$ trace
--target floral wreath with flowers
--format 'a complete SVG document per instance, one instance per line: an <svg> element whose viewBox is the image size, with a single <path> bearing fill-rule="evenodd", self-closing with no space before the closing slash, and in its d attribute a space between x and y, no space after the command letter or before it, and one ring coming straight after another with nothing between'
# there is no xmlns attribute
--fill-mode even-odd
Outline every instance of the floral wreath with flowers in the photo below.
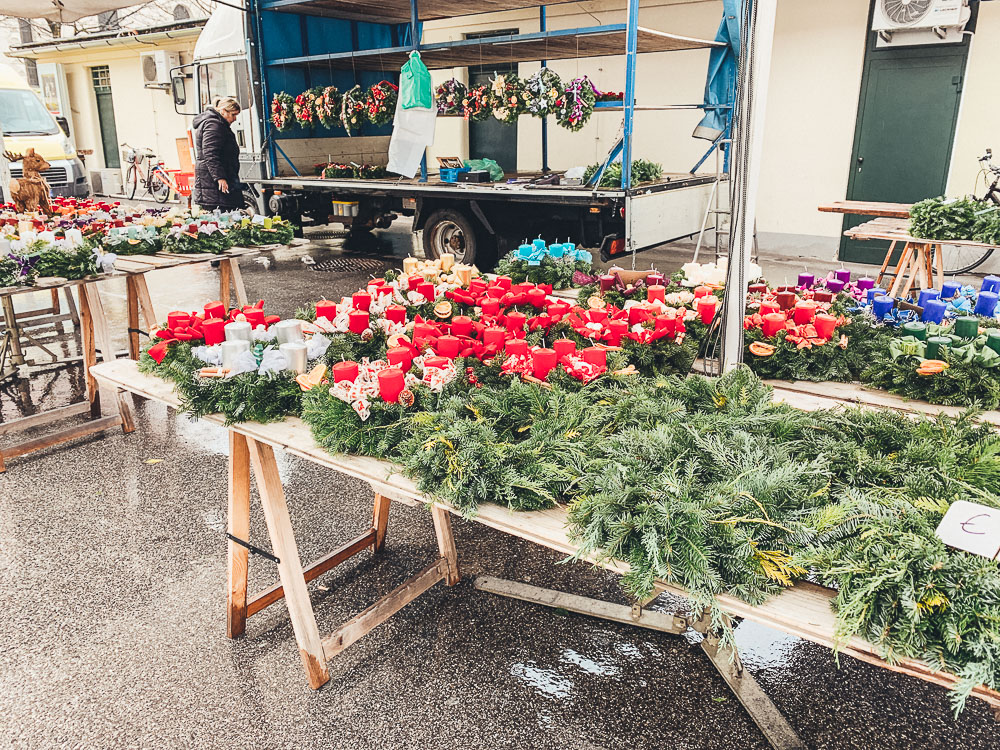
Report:
<svg viewBox="0 0 1000 750"><path fill-rule="evenodd" d="M271 104L271 121L276 130L280 132L284 132L291 129L294 122L293 110L294 102L293 97L285 92L279 92L274 94Z"/></svg>
<svg viewBox="0 0 1000 750"><path fill-rule="evenodd" d="M336 86L327 86L321 90L320 94L316 97L315 108L316 118L321 125L328 129L333 129L341 124L339 119L341 104L341 94Z"/></svg>
<svg viewBox="0 0 1000 750"><path fill-rule="evenodd" d="M462 100L462 113L465 119L473 121L483 121L489 118L491 112L490 99L490 88L489 84L482 84L469 88Z"/></svg>
<svg viewBox="0 0 1000 750"><path fill-rule="evenodd" d="M435 90L435 101L438 115L463 115L462 101L466 97L468 90L464 83L454 78L439 84Z"/></svg>
<svg viewBox="0 0 1000 750"><path fill-rule="evenodd" d="M563 85L559 76L549 68L543 67L524 81L527 101L525 109L527 113L540 118L555 113L557 100L561 99L563 92Z"/></svg>
<svg viewBox="0 0 1000 750"><path fill-rule="evenodd" d="M315 87L301 93L295 97L293 104L293 113L296 123L304 129L313 127L317 118L316 111L316 105L318 99L322 93L322 88Z"/></svg>
<svg viewBox="0 0 1000 750"><path fill-rule="evenodd" d="M507 124L515 124L522 113L526 111L528 99L523 81L513 74L497 74L491 82L490 95L490 104L494 118Z"/></svg>
<svg viewBox="0 0 1000 750"><path fill-rule="evenodd" d="M384 80L373 85L368 89L365 101L365 113L369 121L374 125L384 125L390 123L394 118L398 94L398 86L388 81Z"/></svg>
<svg viewBox="0 0 1000 750"><path fill-rule="evenodd" d="M597 95L595 88L587 76L583 76L572 80L565 88L562 96L557 103L556 120L561 126L572 131L578 131L587 123L593 113Z"/></svg>
<svg viewBox="0 0 1000 750"><path fill-rule="evenodd" d="M341 103L340 120L348 135L352 135L352 130L360 130L364 123L365 119L367 93L360 85L356 85L342 95Z"/></svg>

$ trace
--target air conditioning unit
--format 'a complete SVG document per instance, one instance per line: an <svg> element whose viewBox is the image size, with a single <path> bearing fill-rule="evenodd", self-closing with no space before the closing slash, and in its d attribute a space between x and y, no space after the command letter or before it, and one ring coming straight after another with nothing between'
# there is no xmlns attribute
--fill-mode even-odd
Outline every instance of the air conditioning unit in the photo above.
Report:
<svg viewBox="0 0 1000 750"><path fill-rule="evenodd" d="M152 52L140 54L140 60L145 88L158 88L167 89L171 86L170 75L170 70L180 65L180 58L179 53L162 50L157 50Z"/></svg>
<svg viewBox="0 0 1000 750"><path fill-rule="evenodd" d="M876 0L871 29L878 33L878 47L960 42L971 13L967 0Z"/></svg>

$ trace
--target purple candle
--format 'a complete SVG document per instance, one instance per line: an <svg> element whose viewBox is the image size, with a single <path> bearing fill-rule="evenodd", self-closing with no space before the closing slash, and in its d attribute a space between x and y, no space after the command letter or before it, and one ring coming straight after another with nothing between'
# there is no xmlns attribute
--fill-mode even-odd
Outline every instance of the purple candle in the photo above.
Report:
<svg viewBox="0 0 1000 750"><path fill-rule="evenodd" d="M798 287L805 288L811 288L815 281L815 277L813 274L805 273L799 273L798 276Z"/></svg>
<svg viewBox="0 0 1000 750"><path fill-rule="evenodd" d="M851 271L846 269L839 269L834 272L835 278L841 281L845 285L851 281Z"/></svg>
<svg viewBox="0 0 1000 750"><path fill-rule="evenodd" d="M875 287L875 280L866 276L857 280L856 284L858 289L862 291L862 292L866 292L871 289Z"/></svg>
<svg viewBox="0 0 1000 750"><path fill-rule="evenodd" d="M838 278L833 279L827 279L826 284L827 289L834 293L834 294L838 294L842 292L846 284L846 282Z"/></svg>

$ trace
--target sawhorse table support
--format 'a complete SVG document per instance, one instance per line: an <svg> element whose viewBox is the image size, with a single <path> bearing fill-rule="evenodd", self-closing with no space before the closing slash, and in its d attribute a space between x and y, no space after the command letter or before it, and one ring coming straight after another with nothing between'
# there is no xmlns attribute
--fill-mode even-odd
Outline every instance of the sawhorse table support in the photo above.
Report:
<svg viewBox="0 0 1000 750"><path fill-rule="evenodd" d="M884 276L893 276L893 283L887 293L892 298L906 298L914 287L921 289L942 288L944 275L942 251L939 245L928 242L905 241L894 272L887 272L892 256L899 241L892 241L876 279L876 285L881 286Z"/></svg>
<svg viewBox="0 0 1000 750"><path fill-rule="evenodd" d="M244 635L247 618L283 598L286 602L293 629L310 686L316 690L330 679L326 663L440 581L452 586L459 582L457 555L448 511L434 506L432 514L440 556L408 580L325 638L321 639L306 584L367 548L376 555L384 546L391 500L377 492L374 497L372 525L367 531L333 552L304 567L299 556L286 501L272 447L230 429L228 525L230 539L228 553L227 631L230 639ZM269 557L277 563L280 583L252 596L247 596L250 514L250 481L251 469L257 485L271 545Z"/></svg>

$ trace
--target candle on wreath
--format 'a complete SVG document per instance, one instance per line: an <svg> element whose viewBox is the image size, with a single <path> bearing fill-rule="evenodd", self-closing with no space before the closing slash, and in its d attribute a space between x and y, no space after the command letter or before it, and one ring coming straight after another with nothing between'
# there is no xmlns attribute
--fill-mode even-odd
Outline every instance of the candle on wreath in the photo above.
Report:
<svg viewBox="0 0 1000 750"><path fill-rule="evenodd" d="M765 337L773 337L786 327L786 317L781 313L769 313L763 317L762 328L762 332Z"/></svg>
<svg viewBox="0 0 1000 750"><path fill-rule="evenodd" d="M357 292L352 295L352 303L355 310L369 311L372 299L372 296L366 292Z"/></svg>
<svg viewBox="0 0 1000 750"><path fill-rule="evenodd" d="M263 310L258 307L245 306L242 311L247 320L251 325L254 328L265 325L265 318Z"/></svg>
<svg viewBox="0 0 1000 750"><path fill-rule="evenodd" d="M455 316L452 321L450 327L451 333L455 336L470 336L472 331L473 322L471 318L466 316Z"/></svg>
<svg viewBox="0 0 1000 750"><path fill-rule="evenodd" d="M797 303L794 308L793 317L795 324L800 325L805 325L812 322L815 312L815 306L813 302L804 300Z"/></svg>
<svg viewBox="0 0 1000 750"><path fill-rule="evenodd" d="M393 323L400 324L404 323L406 318L406 310L404 307L397 305L391 305L385 310L384 317Z"/></svg>
<svg viewBox="0 0 1000 750"><path fill-rule="evenodd" d="M600 292L604 293L610 290L614 286L615 278L612 274L604 274L599 277Z"/></svg>
<svg viewBox="0 0 1000 750"><path fill-rule="evenodd" d="M482 315L487 316L495 316L499 314L500 306L499 299L484 298L481 302Z"/></svg>
<svg viewBox="0 0 1000 750"><path fill-rule="evenodd" d="M822 303L828 303L832 302L833 298L833 293L828 290L816 290L813 295L814 301Z"/></svg>
<svg viewBox="0 0 1000 750"><path fill-rule="evenodd" d="M508 292L498 285L495 284L487 288L486 293L487 298L502 299L505 295Z"/></svg>
<svg viewBox="0 0 1000 750"><path fill-rule="evenodd" d="M1000 354L1000 330L991 329L986 332L986 346L999 354Z"/></svg>
<svg viewBox="0 0 1000 750"><path fill-rule="evenodd" d="M841 293L846 285L846 283L838 278L827 280L826 284L827 288L831 293L836 294Z"/></svg>
<svg viewBox="0 0 1000 750"><path fill-rule="evenodd" d="M926 323L933 323L940 324L943 322L945 314L947 310L947 303L937 299L931 299L923 308L923 312L921 319Z"/></svg>
<svg viewBox="0 0 1000 750"><path fill-rule="evenodd" d="M453 335L443 335L438 337L434 349L440 355L452 359L458 356L461 349L461 340L457 337Z"/></svg>
<svg viewBox="0 0 1000 750"><path fill-rule="evenodd" d="M911 336L925 342L927 338L926 323L915 321L906 321L901 327L903 334L907 336Z"/></svg>
<svg viewBox="0 0 1000 750"><path fill-rule="evenodd" d="M229 323L224 326L225 341L234 341L238 340L245 341L249 343L252 339L252 329L250 324L245 321L235 321Z"/></svg>
<svg viewBox="0 0 1000 750"><path fill-rule="evenodd" d="M298 374L302 374L306 371L307 363L307 345L303 342L289 342L279 344L279 350L285 357L288 364L288 369Z"/></svg>
<svg viewBox="0 0 1000 750"><path fill-rule="evenodd" d="M347 360L335 363L332 367L332 371L334 383L345 381L354 383L359 373L359 367L357 362Z"/></svg>
<svg viewBox="0 0 1000 750"><path fill-rule="evenodd" d="M582 354L585 361L601 368L606 368L606 350L600 347L593 346L583 349Z"/></svg>
<svg viewBox="0 0 1000 750"><path fill-rule="evenodd" d="M712 293L712 288L704 285L701 285L694 288L693 293L695 299L699 299Z"/></svg>
<svg viewBox="0 0 1000 750"><path fill-rule="evenodd" d="M294 342L303 340L301 321L293 319L281 320L274 324L274 328L276 335L276 339L278 344Z"/></svg>
<svg viewBox="0 0 1000 750"><path fill-rule="evenodd" d="M460 285L467 288L470 285L472 276L472 267L465 265L459 264L454 267L454 274L458 277Z"/></svg>
<svg viewBox="0 0 1000 750"><path fill-rule="evenodd" d="M565 250L563 245L558 243L549 245L547 251L549 255L554 258L562 258L564 254Z"/></svg>
<svg viewBox="0 0 1000 750"><path fill-rule="evenodd" d="M557 364L557 354L553 349L543 348L537 348L532 353L533 374L537 378L544 380L551 371Z"/></svg>
<svg viewBox="0 0 1000 750"><path fill-rule="evenodd" d="M210 346L221 343L225 340L225 320L218 318L207 318L202 325L202 332L205 340L205 344Z"/></svg>
<svg viewBox="0 0 1000 750"><path fill-rule="evenodd" d="M348 327L351 332L360 335L369 327L370 317L368 312L360 310L352 310L349 314Z"/></svg>
<svg viewBox="0 0 1000 750"><path fill-rule="evenodd" d="M524 314L517 311L513 311L506 314L505 319L506 328L513 333L521 331L525 328L526 318Z"/></svg>
<svg viewBox="0 0 1000 750"><path fill-rule="evenodd" d="M943 283L940 298L943 299L952 299L959 294L962 286L959 282L947 281Z"/></svg>
<svg viewBox="0 0 1000 750"><path fill-rule="evenodd" d="M379 371L377 376L379 384L379 394L383 401L390 403L396 403L405 386L405 375L400 369L392 367Z"/></svg>
<svg viewBox="0 0 1000 750"><path fill-rule="evenodd" d="M931 336L926 339L925 354L926 359L940 359L950 346L953 340L946 336Z"/></svg>
<svg viewBox="0 0 1000 750"><path fill-rule="evenodd" d="M494 280L494 285L506 291L510 290L512 286L512 279L508 276L497 276Z"/></svg>
<svg viewBox="0 0 1000 750"><path fill-rule="evenodd" d="M189 313L178 311L168 313L167 318L167 324L170 329L184 328L190 325L192 319Z"/></svg>
<svg viewBox="0 0 1000 750"><path fill-rule="evenodd" d="M652 312L647 308L638 305L634 305L628 308L628 325L631 326L642 323L648 320L652 317Z"/></svg>
<svg viewBox="0 0 1000 750"><path fill-rule="evenodd" d="M486 282L482 279L476 279L470 281L468 285L470 293L475 296L482 295L487 290L488 286ZM529 287L534 285L528 284Z"/></svg>
<svg viewBox="0 0 1000 750"><path fill-rule="evenodd" d="M865 276L857 280L856 284L857 288L863 292L866 292L871 289L875 287L875 280L869 277Z"/></svg>
<svg viewBox="0 0 1000 750"><path fill-rule="evenodd" d="M852 272L850 270L842 268L835 271L834 274L835 278L841 282L844 287L851 281Z"/></svg>
<svg viewBox="0 0 1000 750"><path fill-rule="evenodd" d="M940 292L935 289L921 289L918 296L917 306L925 307L928 301L934 299L938 299L940 296Z"/></svg>
<svg viewBox="0 0 1000 750"><path fill-rule="evenodd" d="M540 309L545 306L546 300L546 292L542 289L536 287L527 291L528 302L537 309Z"/></svg>
<svg viewBox="0 0 1000 750"><path fill-rule="evenodd" d="M776 296L778 305L781 310L788 310L793 308L797 299L797 295L791 291L779 291Z"/></svg>
<svg viewBox="0 0 1000 750"><path fill-rule="evenodd" d="M981 286L981 291L995 292L1000 293L1000 277L993 275L988 275L984 277Z"/></svg>
<svg viewBox="0 0 1000 750"><path fill-rule="evenodd" d="M674 312L669 312L657 316L655 320L655 331L666 331L667 335L675 334L676 330L677 317Z"/></svg>
<svg viewBox="0 0 1000 750"><path fill-rule="evenodd" d="M503 328L493 326L485 329L483 335L483 344L487 347L494 347L498 350L503 347L505 341L507 336L507 331Z"/></svg>
<svg viewBox="0 0 1000 750"><path fill-rule="evenodd" d="M387 284L382 285L377 287L376 292L376 297L379 297L383 295L392 295L394 291L393 287Z"/></svg>
<svg viewBox="0 0 1000 750"><path fill-rule="evenodd" d="M660 302L665 302L665 287L661 285L652 285L647 288L647 301L651 303L659 301Z"/></svg>
<svg viewBox="0 0 1000 750"><path fill-rule="evenodd" d="M323 317L332 322L337 316L337 308L336 303L328 300L322 300L315 303L316 315L317 318Z"/></svg>
<svg viewBox="0 0 1000 750"><path fill-rule="evenodd" d="M428 301L431 302L435 300L435 285L431 283L423 283L417 286L416 291Z"/></svg>
<svg viewBox="0 0 1000 750"><path fill-rule="evenodd" d="M506 341L504 349L505 354L509 356L522 356L528 354L528 345L526 341L522 339L512 339Z"/></svg>
<svg viewBox="0 0 1000 750"><path fill-rule="evenodd" d="M664 275L655 271L653 271L646 275L646 282L648 286L663 286L665 279Z"/></svg>
<svg viewBox="0 0 1000 750"><path fill-rule="evenodd" d="M204 314L206 319L225 319L227 316L227 312L225 307L221 301L208 302L204 307Z"/></svg>
<svg viewBox="0 0 1000 750"><path fill-rule="evenodd" d="M227 340L221 343L222 369L232 370L235 366L236 359L244 352L250 351L250 342L242 339L235 339L233 340Z"/></svg>
<svg viewBox="0 0 1000 750"><path fill-rule="evenodd" d="M622 337L628 330L628 324L625 320L616 319L608 321L607 325L608 331L608 344L615 347L620 346Z"/></svg>
<svg viewBox="0 0 1000 750"><path fill-rule="evenodd" d="M557 358L560 362L568 355L575 353L576 349L576 342L567 338L562 338L554 341L551 348L556 352Z"/></svg>
<svg viewBox="0 0 1000 750"><path fill-rule="evenodd" d="M748 294L766 294L768 290L767 284L756 283L758 284L752 284L748 286Z"/></svg>
<svg viewBox="0 0 1000 750"><path fill-rule="evenodd" d="M413 331L413 346L420 348L429 339L437 335L437 330L433 325L426 323L415 323Z"/></svg>
<svg viewBox="0 0 1000 750"><path fill-rule="evenodd" d="M986 317L993 317L997 307L999 297L997 292L989 291L981 291L977 297L974 311L975 315Z"/></svg>
<svg viewBox="0 0 1000 750"><path fill-rule="evenodd" d="M445 369L451 361L447 358L442 356L433 356L424 358L423 366L425 371L433 369Z"/></svg>
<svg viewBox="0 0 1000 750"><path fill-rule="evenodd" d="M443 272L447 273L451 271L455 263L455 257L453 253L442 253L440 256L441 268Z"/></svg>
<svg viewBox="0 0 1000 750"><path fill-rule="evenodd" d="M972 316L960 316L955 319L954 324L953 333L958 336L964 339L973 339L977 337L979 333L979 324L978 319Z"/></svg>
<svg viewBox="0 0 1000 750"><path fill-rule="evenodd" d="M698 306L698 310L702 323L707 325L710 324L715 314L717 303L717 298L713 296L710 296L699 299Z"/></svg>
<svg viewBox="0 0 1000 750"><path fill-rule="evenodd" d="M894 306L894 301L892 297L883 295L874 298L872 307L874 316L879 320L882 320L886 315L890 314Z"/></svg>
<svg viewBox="0 0 1000 750"><path fill-rule="evenodd" d="M411 369L413 356L413 350L408 347L396 346L388 349L386 353L386 359L392 367L396 367L405 373Z"/></svg>
<svg viewBox="0 0 1000 750"><path fill-rule="evenodd" d="M418 265L418 259L414 257L407 257L403 259L403 273L406 275L410 275L416 272Z"/></svg>
<svg viewBox="0 0 1000 750"><path fill-rule="evenodd" d="M817 334L820 338L829 339L833 336L838 320L835 316L824 313L818 313L815 317L814 324Z"/></svg>
<svg viewBox="0 0 1000 750"><path fill-rule="evenodd" d="M417 291L420 284L424 282L424 278L420 275L415 274L407 277L407 291Z"/></svg>
<svg viewBox="0 0 1000 750"><path fill-rule="evenodd" d="M604 308L599 308L597 309L592 309L587 313L591 322L602 323L608 319L608 311Z"/></svg>
<svg viewBox="0 0 1000 750"><path fill-rule="evenodd" d="M815 282L815 276L810 273L798 273L797 286L801 288L811 288Z"/></svg>
<svg viewBox="0 0 1000 750"><path fill-rule="evenodd" d="M780 311L780 307L775 300L761 300L759 312L763 316L772 313L777 313Z"/></svg>

